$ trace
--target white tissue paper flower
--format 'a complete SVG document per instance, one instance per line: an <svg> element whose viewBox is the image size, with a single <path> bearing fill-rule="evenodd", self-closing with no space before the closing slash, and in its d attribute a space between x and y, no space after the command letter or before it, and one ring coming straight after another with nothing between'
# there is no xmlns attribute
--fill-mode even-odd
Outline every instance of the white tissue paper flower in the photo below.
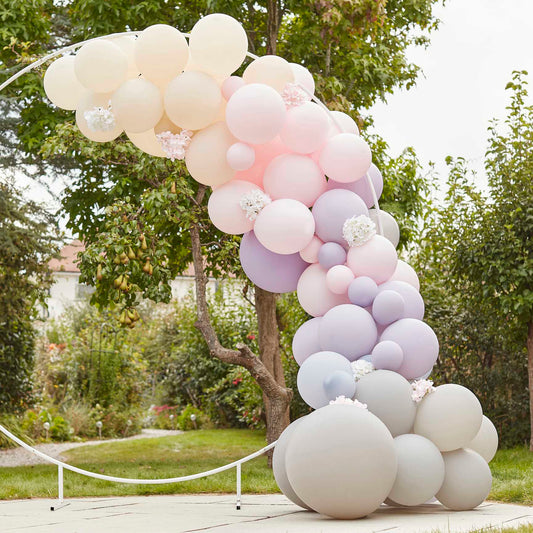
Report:
<svg viewBox="0 0 533 533"><path fill-rule="evenodd" d="M290 108L299 106L303 104L311 99L309 95L296 83L286 83L282 92L281 95L286 107Z"/></svg>
<svg viewBox="0 0 533 533"><path fill-rule="evenodd" d="M357 400L353 400L349 398L347 398L343 395L336 397L336 399L329 402L330 405L341 404L347 405L351 405L358 408L367 409L367 404L362 403Z"/></svg>
<svg viewBox="0 0 533 533"><path fill-rule="evenodd" d="M105 132L113 130L116 125L115 117L110 108L96 107L84 112L84 117L90 130L94 132Z"/></svg>
<svg viewBox="0 0 533 533"><path fill-rule="evenodd" d="M343 237L350 246L359 246L369 241L376 233L376 225L367 215L360 215L349 218L345 221L343 227Z"/></svg>
<svg viewBox="0 0 533 533"><path fill-rule="evenodd" d="M264 207L272 202L271 198L269 196L259 189L253 189L241 197L239 204L242 210L245 211L245 215L247 219L252 221L256 219L259 213Z"/></svg>
<svg viewBox="0 0 533 533"><path fill-rule="evenodd" d="M158 141L166 155L169 158L173 161L176 160L182 160L185 158L186 150L190 143L193 134L192 131L186 130L182 130L179 134L175 134L169 131L162 132L156 135Z"/></svg>
<svg viewBox="0 0 533 533"><path fill-rule="evenodd" d="M365 360L360 359L353 362L351 364L352 369L354 376L355 381L357 381L366 375L374 371L375 369L374 365L370 362Z"/></svg>
<svg viewBox="0 0 533 533"><path fill-rule="evenodd" d="M412 396L413 401L417 402L417 403L421 401L425 396L436 390L434 386L432 380L426 380L422 379L414 381L411 385L413 391Z"/></svg>

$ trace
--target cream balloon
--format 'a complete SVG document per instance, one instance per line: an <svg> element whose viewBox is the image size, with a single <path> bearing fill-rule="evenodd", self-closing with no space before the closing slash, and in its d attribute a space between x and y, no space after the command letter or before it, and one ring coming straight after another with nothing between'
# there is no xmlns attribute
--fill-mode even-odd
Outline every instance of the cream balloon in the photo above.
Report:
<svg viewBox="0 0 533 533"><path fill-rule="evenodd" d="M46 71L44 78L44 89L47 96L54 105L63 109L70 110L75 110L83 95L87 90L80 82L76 76L74 68L75 56L63 56L52 63Z"/></svg>
<svg viewBox="0 0 533 533"><path fill-rule="evenodd" d="M247 84L256 83L260 83L268 85L272 87L279 92L282 92L287 83L294 83L294 74L290 63L280 57L273 55L266 55L256 59L248 65L243 74L243 79Z"/></svg>
<svg viewBox="0 0 533 533"><path fill-rule="evenodd" d="M111 39L111 42L117 45L123 52L126 56L128 62L127 79L131 79L136 78L140 76L140 72L136 64L135 59L135 48L136 38L132 36L122 36Z"/></svg>
<svg viewBox="0 0 533 533"><path fill-rule="evenodd" d="M174 134L178 134L181 130L178 126L171 121L165 112L162 117L159 121L154 128L156 134L168 131Z"/></svg>
<svg viewBox="0 0 533 533"><path fill-rule="evenodd" d="M196 23L191 31L189 41L190 53L193 60L201 69L211 73L218 77L227 77L240 67L246 56L248 45L248 39L245 31L240 23L230 16L218 13L205 16Z"/></svg>
<svg viewBox="0 0 533 533"><path fill-rule="evenodd" d="M157 124L163 115L163 105L160 91L157 86L145 79L139 78L124 82L113 95L111 100L112 108L118 123L127 131L131 133L141 133L153 129Z"/></svg>
<svg viewBox="0 0 533 533"><path fill-rule="evenodd" d="M234 177L235 172L229 165L227 161L226 154L230 146L237 141L232 135L224 122L218 122L198 132L193 136L190 144L187 150L185 159L187 168L192 177L200 183L214 187L221 185Z"/></svg>
<svg viewBox="0 0 533 533"><path fill-rule="evenodd" d="M180 31L173 27L165 24L156 24L145 29L139 36L135 44L135 63L144 77L158 86L164 86L183 71L189 59L189 50L186 39Z"/></svg>
<svg viewBox="0 0 533 533"><path fill-rule="evenodd" d="M144 152L150 155L157 157L167 157L158 140L155 132L152 128L151 130L144 132L140 133L136 133L126 132L126 134L132 143L138 148Z"/></svg>
<svg viewBox="0 0 533 533"><path fill-rule="evenodd" d="M99 142L108 142L117 138L122 133L123 129L116 121L114 128L108 131L94 131L90 129L84 116L85 112L93 110L98 107L108 109L111 96L111 93L106 94L86 93L80 101L76 110L76 123L81 133L92 141Z"/></svg>
<svg viewBox="0 0 533 533"><path fill-rule="evenodd" d="M494 425L490 419L483 415L483 420L480 428L473 440L468 443L465 447L474 451L483 457L488 464L491 461L496 453L498 446L498 434Z"/></svg>
<svg viewBox="0 0 533 533"><path fill-rule="evenodd" d="M119 46L108 40L101 39L88 42L82 46L76 54L74 66L76 75L81 84L88 89L100 93L112 92L119 87L121 83L127 79L128 67L128 60L126 54L121 50Z"/></svg>
<svg viewBox="0 0 533 533"><path fill-rule="evenodd" d="M220 89L215 80L206 73L195 71L189 71L181 74L170 82L166 89L164 99L166 113L172 122L184 129L197 130L205 128L215 121L220 110L223 100Z"/></svg>
<svg viewBox="0 0 533 533"><path fill-rule="evenodd" d="M379 217L383 231L383 236L389 240L396 248L398 244L400 237L400 232L399 227L394 217L387 212L381 209L378 216L378 211L375 209L369 209L369 216L376 225L376 231L379 227L378 217Z"/></svg>

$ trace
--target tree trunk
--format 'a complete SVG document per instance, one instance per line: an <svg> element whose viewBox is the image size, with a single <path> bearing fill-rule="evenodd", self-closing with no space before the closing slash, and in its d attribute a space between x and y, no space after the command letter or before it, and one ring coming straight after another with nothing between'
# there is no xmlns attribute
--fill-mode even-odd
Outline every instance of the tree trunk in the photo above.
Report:
<svg viewBox="0 0 533 533"><path fill-rule="evenodd" d="M279 0L267 0L267 44L266 49L268 55L275 55L277 48L277 41L282 15Z"/></svg>
<svg viewBox="0 0 533 533"><path fill-rule="evenodd" d="M533 319L529 324L527 335L527 372L529 380L529 414L530 428L529 447L529 451L533 452Z"/></svg>

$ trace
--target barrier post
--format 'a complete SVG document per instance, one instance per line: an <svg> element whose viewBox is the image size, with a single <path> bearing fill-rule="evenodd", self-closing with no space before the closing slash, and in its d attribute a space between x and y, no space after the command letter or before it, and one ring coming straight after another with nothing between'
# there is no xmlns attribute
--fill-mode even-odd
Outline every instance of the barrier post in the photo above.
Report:
<svg viewBox="0 0 533 533"><path fill-rule="evenodd" d="M241 509L241 463L238 463L236 466L237 485L236 490L237 488L237 496L236 509L239 510Z"/></svg>
<svg viewBox="0 0 533 533"><path fill-rule="evenodd" d="M53 511L57 510L67 505L64 501L64 470L62 465L58 465L58 504L51 506L50 510Z"/></svg>

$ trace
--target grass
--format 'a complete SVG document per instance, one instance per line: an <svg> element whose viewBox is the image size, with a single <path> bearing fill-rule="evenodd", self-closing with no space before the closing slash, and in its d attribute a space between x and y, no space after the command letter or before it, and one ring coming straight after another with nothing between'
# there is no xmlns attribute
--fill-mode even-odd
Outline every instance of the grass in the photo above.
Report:
<svg viewBox="0 0 533 533"><path fill-rule="evenodd" d="M167 478L197 473L224 465L252 453L265 445L265 432L245 430L201 430L187 432L181 435L158 438L133 440L76 448L63 453L68 463L90 471L121 477L138 478ZM176 484L154 485L128 485L98 480L65 471L65 497L199 493L230 493L236 490L236 477L235 468L213 476ZM40 497L52 498L57 496L57 470L55 466L37 465L33 466L0 468L0 499L10 499ZM244 464L242 468L242 491L252 493L268 493L279 492L271 471L267 466L266 458L262 456Z"/></svg>
<svg viewBox="0 0 533 533"><path fill-rule="evenodd" d="M533 453L524 447L505 450L499 450L493 460L490 464L493 475L493 486L489 498L497 501L518 503L522 504L533 505Z"/></svg>

